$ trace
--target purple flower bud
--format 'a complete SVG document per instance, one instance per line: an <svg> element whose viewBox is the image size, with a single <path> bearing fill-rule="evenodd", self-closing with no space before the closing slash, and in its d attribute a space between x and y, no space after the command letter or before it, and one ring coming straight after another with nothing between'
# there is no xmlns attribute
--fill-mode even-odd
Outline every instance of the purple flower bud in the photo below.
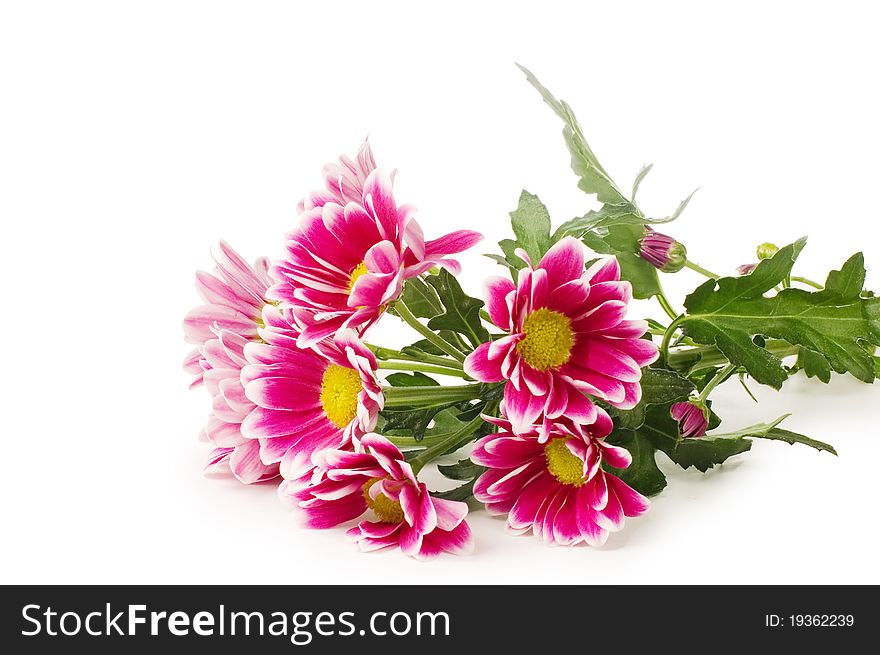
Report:
<svg viewBox="0 0 880 655"><path fill-rule="evenodd" d="M644 259L663 272L672 273L680 271L685 265L687 261L687 252L685 246L670 236L654 231L651 227L645 226L645 234L639 241L640 248L639 256Z"/></svg>
<svg viewBox="0 0 880 655"><path fill-rule="evenodd" d="M758 265L758 263L751 263L747 264L744 264L737 267L736 270L739 275L742 276L748 275L752 273Z"/></svg>
<svg viewBox="0 0 880 655"><path fill-rule="evenodd" d="M706 408L695 401L674 403L671 407L670 414L679 422L679 430L682 437L687 438L698 438L704 436L708 428L708 412Z"/></svg>

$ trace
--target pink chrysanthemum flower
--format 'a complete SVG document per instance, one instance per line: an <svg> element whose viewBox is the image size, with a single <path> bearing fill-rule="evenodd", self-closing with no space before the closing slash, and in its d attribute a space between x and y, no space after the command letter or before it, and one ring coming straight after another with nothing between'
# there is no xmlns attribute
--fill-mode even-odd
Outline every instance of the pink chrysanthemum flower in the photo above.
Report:
<svg viewBox="0 0 880 655"><path fill-rule="evenodd" d="M259 331L264 343L249 343L243 351L249 364L242 369L241 378L246 396L255 406L242 423L242 434L249 439L259 440L261 460L265 463L280 462L282 475L287 474L318 449L333 448L352 443L357 444L359 437L375 428L379 412L385 403L376 371L377 363L374 355L358 338L353 330L341 330L333 339L319 343L315 350L300 348L297 344L297 334L277 323Z"/></svg>
<svg viewBox="0 0 880 655"><path fill-rule="evenodd" d="M262 311L267 304L266 295L268 288L275 282L269 273L270 263L266 257L259 258L254 266L250 265L224 241L220 241L218 250L214 255L216 266L214 274L202 271L196 273L196 287L199 294L206 303L191 310L184 319L183 328L186 341L197 346L187 357L184 364L185 370L197 376L192 386L201 384L200 349L207 341L216 338L215 329L227 330L248 340L257 338L257 332L262 323Z"/></svg>
<svg viewBox="0 0 880 655"><path fill-rule="evenodd" d="M510 335L482 345L465 360L465 371L475 379L485 382L507 381L504 392L507 415L516 431L527 430L543 414L545 423L564 415L578 422L588 424L596 419L597 409L584 394L592 395L620 408L632 408L640 398L641 368L657 359L658 347L650 341L641 338L648 328L644 321L624 320L631 294L631 284L620 280L618 262L612 258L597 261L586 272L584 246L574 238L566 237L555 244L536 267L529 265L520 271L517 287L509 279L497 277L487 281L487 306L492 322ZM519 251L527 262L529 256Z"/></svg>
<svg viewBox="0 0 880 655"><path fill-rule="evenodd" d="M243 354L244 345L255 338L262 323L261 314L267 303L265 293L271 282L268 259L260 258L252 268L225 242L221 241L215 254L216 268L215 273L197 272L196 287L206 304L190 311L185 318L183 326L186 340L198 345L185 359L184 370L195 375L192 388L204 384L212 397L212 413L202 431L202 438L216 447L210 456L206 470L213 472L228 467L241 482L248 484L275 478L279 473L277 464L264 464L259 458L259 444L242 437L240 424L254 407L245 396L239 379L242 366L246 364Z"/></svg>
<svg viewBox="0 0 880 655"><path fill-rule="evenodd" d="M674 403L670 409L671 416L679 423L679 428L681 436L685 438L698 438L704 436L709 426L708 413L707 409L701 403L695 402L682 402Z"/></svg>
<svg viewBox="0 0 880 655"><path fill-rule="evenodd" d="M305 202L298 229L288 235L287 256L273 269L280 282L271 288L268 296L279 302L300 331L299 344L304 347L311 346L342 328L365 329L380 316L386 305L398 297L405 280L438 265L458 271L458 263L445 257L465 250L483 238L476 232L463 230L426 242L410 206L398 206L393 195L391 176L376 168L372 155L367 149L359 155L357 163L347 160L326 170L328 191L314 194Z"/></svg>
<svg viewBox="0 0 880 655"><path fill-rule="evenodd" d="M592 546L603 545L609 533L622 529L625 517L639 516L649 509L649 501L618 478L602 469L603 461L615 468L627 468L632 461L628 450L607 444L603 439L612 429L611 418L600 408L592 425L581 425L566 419L554 422L548 435L537 425L519 435L513 434L510 422L504 419L486 418L500 427L500 431L482 438L476 443L471 457L473 461L490 468L474 484L474 497L487 505L489 513L506 514L509 529L518 534L531 530L550 544L571 545L583 541Z"/></svg>
<svg viewBox="0 0 880 655"><path fill-rule="evenodd" d="M364 520L347 532L362 551L371 551L398 545L404 554L418 558L427 558L444 552L459 554L470 552L473 546L471 530L464 520L469 510L465 503L437 498L430 495L425 484L419 481L397 447L380 435L368 434L362 438L360 452L340 450L326 450L315 453L312 458L315 466L312 482L289 496L304 513L307 527L323 529L335 526L368 514L376 520Z"/></svg>

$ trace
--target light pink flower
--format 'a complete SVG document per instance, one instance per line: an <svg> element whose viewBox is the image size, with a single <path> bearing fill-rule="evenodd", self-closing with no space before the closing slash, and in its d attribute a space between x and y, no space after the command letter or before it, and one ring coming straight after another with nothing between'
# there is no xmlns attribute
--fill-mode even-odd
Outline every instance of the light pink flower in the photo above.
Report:
<svg viewBox="0 0 880 655"><path fill-rule="evenodd" d="M594 546L603 545L609 533L622 529L625 517L639 516L649 509L649 501L618 478L602 469L603 461L614 468L627 468L632 461L628 450L607 444L603 439L612 429L611 418L600 408L593 424L583 425L564 419L552 423L548 436L537 425L519 435L513 434L510 422L504 419L486 418L500 427L500 431L482 438L476 443L471 457L473 461L489 468L474 484L474 497L487 505L489 513L506 514L509 529L518 534L531 531L549 543L569 545L583 541Z"/></svg>
<svg viewBox="0 0 880 655"><path fill-rule="evenodd" d="M259 331L264 343L248 343L243 352L249 364L242 369L241 377L245 396L255 406L242 423L241 431L244 437L259 441L261 460L268 464L280 462L282 474L290 477L290 471L296 469L318 449L333 448L357 442L360 436L375 428L379 412L385 403L376 373L377 363L374 355L358 338L353 330L341 330L333 339L322 342L314 349L302 349L297 344L297 333L277 323Z"/></svg>
<svg viewBox="0 0 880 655"><path fill-rule="evenodd" d="M706 408L694 402L679 402L673 404L670 409L671 416L678 421L681 436L685 438L696 438L704 436L708 428L709 422Z"/></svg>
<svg viewBox="0 0 880 655"><path fill-rule="evenodd" d="M404 554L418 558L426 558L445 552L460 554L470 552L473 547L472 534L465 520L468 510L466 503L431 497L424 482L419 481L397 447L379 434L367 434L361 441L361 451L325 450L315 453L312 459L315 466L312 482L302 489L292 492L290 497L304 513L307 526L313 528L328 528L356 519L368 513L377 520L364 520L347 532L362 551L371 551L398 545Z"/></svg>
<svg viewBox="0 0 880 655"><path fill-rule="evenodd" d="M632 408L640 399L641 368L657 359L659 349L652 342L641 338L648 328L644 321L624 320L631 294L631 284L621 280L618 262L612 258L597 261L586 272L584 246L574 238L566 237L555 244L534 269L530 264L520 271L516 288L509 279L498 277L487 282L487 308L493 323L510 335L478 347L465 361L464 370L475 379L485 382L507 381L504 393L507 415L516 431L528 430L543 414L545 423L562 416L587 424L596 420L597 409L584 394L595 396L619 408ZM519 250L525 261L529 257Z"/></svg>
<svg viewBox="0 0 880 655"><path fill-rule="evenodd" d="M459 265L445 256L468 249L483 237L466 229L426 242L410 206L398 206L393 194L391 177L376 166L369 149L359 155L356 163L343 158L341 165L325 168L328 191L312 194L304 203L298 229L288 235L286 258L273 269L280 282L270 289L269 297L280 302L290 320L300 331L299 344L307 348L343 328L352 328L362 332L378 318L388 304L400 295L404 281L438 264L457 272Z"/></svg>
<svg viewBox="0 0 880 655"><path fill-rule="evenodd" d="M271 283L268 259L260 258L252 268L225 242L221 241L215 255L216 267L214 274L199 271L196 276L196 287L206 304L191 310L183 321L185 340L198 345L185 359L184 370L195 375L191 388L204 384L212 398L212 412L202 432L202 438L217 447L210 455L206 470L213 472L228 466L237 479L246 484L263 481L276 477L279 471L277 464L264 464L259 458L259 444L242 437L240 424L254 406L245 396L239 379L242 366L246 364L243 354L244 345L255 338L262 323L261 313L266 305L265 292Z"/></svg>

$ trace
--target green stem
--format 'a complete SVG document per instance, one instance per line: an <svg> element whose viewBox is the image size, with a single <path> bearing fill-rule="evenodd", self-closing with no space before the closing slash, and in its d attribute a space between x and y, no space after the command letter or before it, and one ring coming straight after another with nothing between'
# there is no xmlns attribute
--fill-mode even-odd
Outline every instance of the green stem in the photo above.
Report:
<svg viewBox="0 0 880 655"><path fill-rule="evenodd" d="M705 401L713 389L725 381L737 370L738 366L731 364L727 364L703 389L698 398L699 401Z"/></svg>
<svg viewBox="0 0 880 655"><path fill-rule="evenodd" d="M454 368L410 361L378 361L378 368L382 369L402 371L417 371L471 379L467 375L461 368Z"/></svg>
<svg viewBox="0 0 880 655"><path fill-rule="evenodd" d="M824 287L820 284L807 278L802 277L798 276L792 276L790 279L791 281L800 283L814 288L821 291Z"/></svg>
<svg viewBox="0 0 880 655"><path fill-rule="evenodd" d="M379 360L398 360L429 363L451 368L461 369L463 365L459 361L451 359L447 357L420 352L416 355L401 352L401 351L383 347L368 345L368 346Z"/></svg>
<svg viewBox="0 0 880 655"><path fill-rule="evenodd" d="M688 348L668 353L665 361L672 369L686 369L698 364L700 368L714 367L728 363L727 357L715 346L699 346L701 347ZM780 358L798 354L799 348L781 340L768 340L765 345L765 349Z"/></svg>
<svg viewBox="0 0 880 655"><path fill-rule="evenodd" d="M679 326L687 320L687 315L682 314L673 320L667 328L663 337L660 348L660 353L661 361L667 362L669 355L669 345L675 331Z"/></svg>
<svg viewBox="0 0 880 655"><path fill-rule="evenodd" d="M655 296L658 302L669 318L675 320L679 315L673 308L671 304L663 291Z"/></svg>
<svg viewBox="0 0 880 655"><path fill-rule="evenodd" d="M474 432L479 428L483 421L482 416L478 416L454 433L440 440L421 451L411 462L413 470L416 474L428 463L434 459L446 453L457 449L469 442Z"/></svg>
<svg viewBox="0 0 880 655"><path fill-rule="evenodd" d="M699 273L709 278L717 279L722 276L720 276L702 267L695 263L690 260L686 260L685 265L686 267Z"/></svg>
<svg viewBox="0 0 880 655"><path fill-rule="evenodd" d="M485 390L485 385L481 383L468 385L450 386L396 387L383 387L382 390L384 395L386 408L395 407L427 407L479 398Z"/></svg>
<svg viewBox="0 0 880 655"><path fill-rule="evenodd" d="M444 352L461 362L465 360L466 356L459 350L432 330L423 324L415 317L402 300L397 300L394 306L399 316L409 325L425 338Z"/></svg>
<svg viewBox="0 0 880 655"><path fill-rule="evenodd" d="M480 309L479 312L480 317L485 321L494 326L494 324L487 310L483 309Z"/></svg>

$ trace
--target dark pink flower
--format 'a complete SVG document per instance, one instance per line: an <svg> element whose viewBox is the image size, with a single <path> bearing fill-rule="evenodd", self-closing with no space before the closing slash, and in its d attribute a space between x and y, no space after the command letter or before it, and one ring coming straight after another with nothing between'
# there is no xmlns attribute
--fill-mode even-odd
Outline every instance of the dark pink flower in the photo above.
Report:
<svg viewBox="0 0 880 655"><path fill-rule="evenodd" d="M702 437L706 433L709 424L708 417L708 412L705 407L695 402L675 402L671 407L670 412L673 418L679 422L679 428L681 436L687 438L695 438Z"/></svg>
<svg viewBox="0 0 880 655"><path fill-rule="evenodd" d="M241 423L254 406L245 396L240 380L241 369L246 363L243 353L245 345L258 337L262 313L267 304L265 293L271 282L268 259L260 258L252 268L225 242L221 241L215 257L215 273L197 272L196 287L206 304L192 310L185 316L183 327L186 340L197 345L185 359L184 370L195 375L191 387L204 385L212 397L212 412L202 432L202 438L216 446L205 469L212 472L228 466L237 479L246 484L262 481L276 477L279 471L277 464L265 464L259 458L259 444L241 436Z"/></svg>
<svg viewBox="0 0 880 655"><path fill-rule="evenodd" d="M647 261L658 269L668 273L678 272L684 267L687 261L687 252L686 247L672 237L654 230L650 226L645 226L645 235L639 242L640 247L639 256Z"/></svg>
<svg viewBox="0 0 880 655"><path fill-rule="evenodd" d="M620 408L633 408L640 398L641 369L658 357L657 345L642 338L648 327L644 321L624 320L631 294L631 284L619 280L619 265L613 258L598 261L585 271L584 246L574 238L566 237L554 245L535 268L530 265L520 271L517 286L504 277L491 278L487 284L487 306L492 322L510 335L478 347L465 361L465 371L475 379L485 382L507 381L504 392L506 412L516 432L527 430L543 415L545 423L562 416L587 424L596 420L597 409L585 394L592 395Z"/></svg>
<svg viewBox="0 0 880 655"><path fill-rule="evenodd" d="M617 469L627 468L632 461L628 450L607 444L603 439L613 428L611 418L600 408L593 424L583 426L566 418L553 422L547 435L540 425L514 435L510 422L504 419L486 419L500 427L500 431L482 438L476 443L471 457L473 461L489 468L474 484L474 497L486 505L488 512L507 515L508 528L518 534L531 531L549 543L569 545L583 541L594 546L603 545L609 533L622 529L625 517L639 516L649 509L649 500L603 469L603 462Z"/></svg>
<svg viewBox="0 0 880 655"><path fill-rule="evenodd" d="M375 427L384 399L376 373L377 363L375 357L352 330L342 330L332 339L323 341L313 349L299 348L296 334L281 321L273 320L267 311L267 327L259 331L264 343L248 343L243 351L247 361L240 374L245 396L253 407L241 423L242 436L259 442L261 460L267 464L281 462L281 474L285 475L318 450L353 443Z"/></svg>
<svg viewBox="0 0 880 655"><path fill-rule="evenodd" d="M361 332L378 319L388 304L399 296L405 280L438 265L457 271L459 264L445 256L465 250L483 238L477 232L462 230L426 242L410 206L398 206L393 194L391 177L376 166L368 147L360 153L356 162L346 159L326 169L327 191L313 193L304 203L298 229L288 235L286 258L273 269L280 281L269 290L269 297L280 302L288 318L300 331L300 346L309 347L342 328L352 328Z"/></svg>
<svg viewBox="0 0 880 655"><path fill-rule="evenodd" d="M359 452L336 449L323 450L312 455L314 471L309 482L287 488L288 496L304 513L307 527L328 528L368 515L375 520L363 520L347 532L363 552L398 546L404 554L419 558L431 557L444 552L459 554L469 553L473 546L471 531L465 520L468 510L466 503L436 498L430 495L425 484L419 481L397 447L380 435L368 434L361 439Z"/></svg>

